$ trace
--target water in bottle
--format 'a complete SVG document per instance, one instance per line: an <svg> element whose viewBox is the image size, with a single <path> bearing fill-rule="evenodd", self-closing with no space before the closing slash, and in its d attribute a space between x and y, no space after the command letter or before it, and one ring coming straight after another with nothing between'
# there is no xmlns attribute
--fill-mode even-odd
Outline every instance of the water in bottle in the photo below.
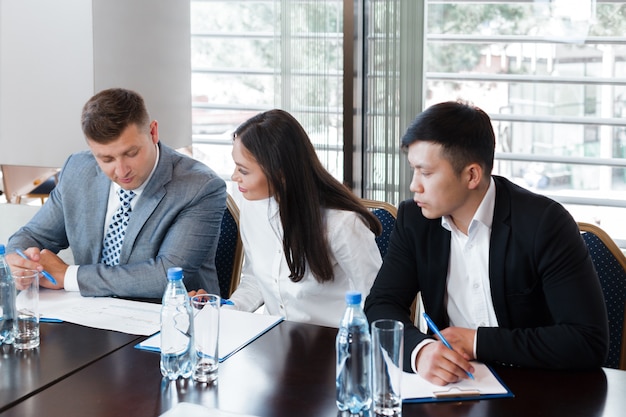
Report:
<svg viewBox="0 0 626 417"><path fill-rule="evenodd" d="M367 319L361 307L361 293L349 290L346 294L346 309L340 324L336 340L336 384L337 396L336 400L339 410L348 411L352 414L357 414L370 409L372 401L370 381L371 369L371 341Z"/></svg>
<svg viewBox="0 0 626 417"><path fill-rule="evenodd" d="M14 339L13 327L16 316L16 308L15 304L16 294L15 286L10 269L5 259L5 246L0 243L0 345L7 344L12 344Z"/></svg>
<svg viewBox="0 0 626 417"><path fill-rule="evenodd" d="M162 299L161 320L161 356L160 367L162 375L171 381L180 377L187 378L191 376L193 369L193 314L189 297L183 282L183 272L181 268L175 267L168 269L168 282Z"/></svg>

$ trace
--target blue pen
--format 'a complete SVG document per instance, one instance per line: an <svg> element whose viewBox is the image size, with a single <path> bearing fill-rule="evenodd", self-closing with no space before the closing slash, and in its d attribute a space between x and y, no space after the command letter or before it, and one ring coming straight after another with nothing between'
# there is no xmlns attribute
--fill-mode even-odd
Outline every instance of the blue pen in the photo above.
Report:
<svg viewBox="0 0 626 417"><path fill-rule="evenodd" d="M433 331L434 334L438 336L440 340L448 349L453 350L452 346L449 343L441 333L437 326L436 325L428 315L424 311L423 315L429 328ZM475 379L471 372L466 372L469 377L473 380Z"/></svg>
<svg viewBox="0 0 626 417"><path fill-rule="evenodd" d="M59 319L43 317L40 317L40 323L63 323L63 320Z"/></svg>
<svg viewBox="0 0 626 417"><path fill-rule="evenodd" d="M53 276L46 271L44 270L40 272L44 277L48 279L52 284L57 285L57 282ZM23 253L20 249L16 249L16 253L23 258L27 260L30 260L30 258Z"/></svg>

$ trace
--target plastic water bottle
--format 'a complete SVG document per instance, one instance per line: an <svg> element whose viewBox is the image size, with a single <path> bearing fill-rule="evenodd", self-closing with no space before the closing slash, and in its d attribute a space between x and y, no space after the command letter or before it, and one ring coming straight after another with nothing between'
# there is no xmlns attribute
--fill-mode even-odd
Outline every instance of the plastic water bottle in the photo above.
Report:
<svg viewBox="0 0 626 417"><path fill-rule="evenodd" d="M16 317L16 308L15 304L16 294L15 286L10 269L5 259L5 246L0 243L0 345L7 344L12 344L14 339L13 328L13 323Z"/></svg>
<svg viewBox="0 0 626 417"><path fill-rule="evenodd" d="M175 380L180 377L189 378L193 370L193 333L193 314L189 296L183 282L183 270L178 267L168 268L167 278L168 282L162 299L161 320L161 354L160 367L162 375L170 380Z"/></svg>
<svg viewBox="0 0 626 417"><path fill-rule="evenodd" d="M372 400L370 380L371 370L371 339L367 319L361 307L361 293L353 291L348 291L345 298L347 306L340 324L336 340L336 387L337 393L336 402L340 411L348 411L353 415L370 409Z"/></svg>

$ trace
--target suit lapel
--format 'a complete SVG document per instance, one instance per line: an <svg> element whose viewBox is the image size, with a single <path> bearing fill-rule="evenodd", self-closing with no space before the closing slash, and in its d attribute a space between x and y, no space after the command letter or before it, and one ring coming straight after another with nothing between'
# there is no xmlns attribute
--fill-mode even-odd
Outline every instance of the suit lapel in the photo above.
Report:
<svg viewBox="0 0 626 417"><path fill-rule="evenodd" d="M94 169L95 182L85 181L86 184L93 184L93 190L86 190L84 195L93 197L92 203L87 205L91 207L88 214L93 220L84 222L86 230L83 236L99 236L98 245L90 244L86 245L89 249L89 255L93 263L100 263L104 233L104 226L107 219L105 219L108 205L108 201L111 182L109 178L103 173L97 165Z"/></svg>
<svg viewBox="0 0 626 417"><path fill-rule="evenodd" d="M489 266L489 276L493 303L496 315L499 325L506 326L510 321L506 304L505 271L505 262L510 234L510 214L511 206L509 193L504 183L498 177L494 176L496 188L496 197L490 243Z"/></svg>
<svg viewBox="0 0 626 417"><path fill-rule="evenodd" d="M447 278L450 258L451 232L438 225L444 231L437 236L443 237L439 243L435 246L438 248L439 255L433 257L436 261L433 267L433 275L437 277L434 281L435 286L434 290L438 301L436 304L437 308L433 310L434 317L432 317L439 326L445 327L449 327L449 319L446 308Z"/></svg>
<svg viewBox="0 0 626 417"><path fill-rule="evenodd" d="M441 226L440 219L429 222L431 223L429 232L425 241L430 242L427 246L429 250L427 257L430 261L423 264L428 265L428 269L424 275L426 277L420 283L426 310L435 323L443 328L449 327L449 319L446 310L447 273L449 265L450 251L450 242L451 236L450 232Z"/></svg>
<svg viewBox="0 0 626 417"><path fill-rule="evenodd" d="M173 155L169 148L160 145L160 153L158 165L148 183L142 193L136 205L133 209L130 222L126 231L120 257L120 264L127 264L139 233L166 194L165 185L171 181L173 170Z"/></svg>

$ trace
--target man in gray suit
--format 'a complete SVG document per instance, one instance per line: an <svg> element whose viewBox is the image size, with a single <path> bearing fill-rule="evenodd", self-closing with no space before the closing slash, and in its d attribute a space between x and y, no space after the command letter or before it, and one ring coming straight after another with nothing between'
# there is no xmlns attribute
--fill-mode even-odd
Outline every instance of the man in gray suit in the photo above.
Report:
<svg viewBox="0 0 626 417"><path fill-rule="evenodd" d="M161 297L166 285L166 275L168 267L179 266L183 268L187 290L203 289L213 293L219 293L215 262L215 255L226 198L225 183L217 174L205 165L179 153L159 142L157 120L151 121L141 96L133 91L121 89L108 89L97 94L84 105L81 121L90 151L77 152L68 158L60 174L58 183L47 201L30 222L15 233L8 241L7 260L12 268L46 269L57 280L57 286L42 278L40 286L79 292L84 296L110 296L152 298ZM69 246L76 265L68 265L56 254ZM122 202L117 193L132 194L131 202ZM29 259L24 259L13 252L21 248ZM110 245L110 240L118 240L118 247Z"/></svg>

